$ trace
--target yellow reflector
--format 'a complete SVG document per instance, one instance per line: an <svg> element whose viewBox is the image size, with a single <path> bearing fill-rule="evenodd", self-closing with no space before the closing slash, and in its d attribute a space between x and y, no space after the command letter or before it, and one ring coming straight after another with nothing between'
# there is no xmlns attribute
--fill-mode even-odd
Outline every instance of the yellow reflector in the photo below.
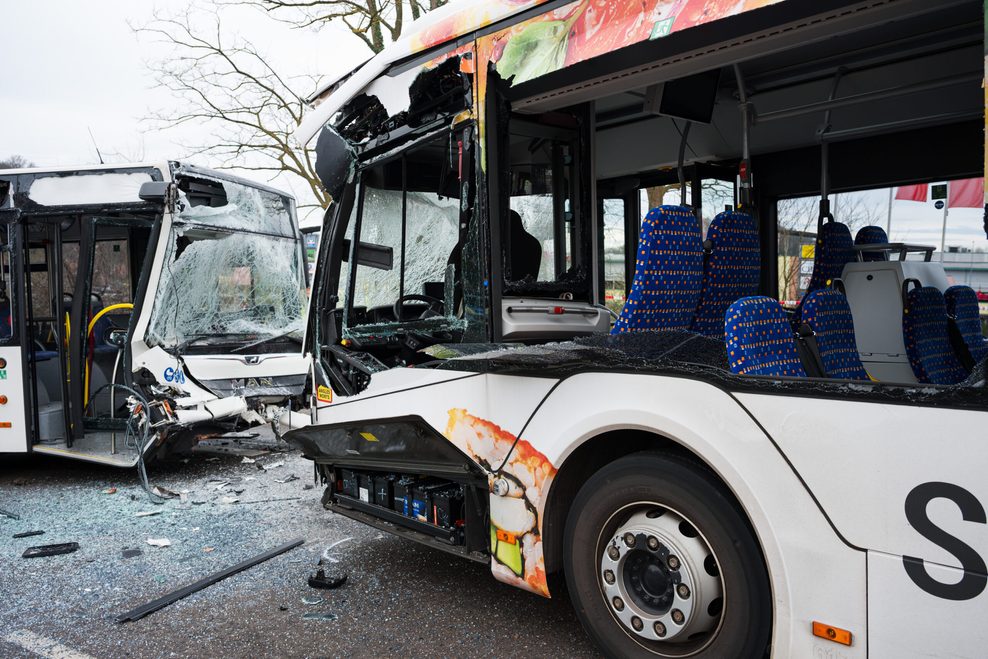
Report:
<svg viewBox="0 0 988 659"><path fill-rule="evenodd" d="M820 622L815 621L812 623L813 635L818 637L848 646L852 645L852 635L850 631L824 624Z"/></svg>
<svg viewBox="0 0 988 659"><path fill-rule="evenodd" d="M378 438L370 432L360 432L359 434L366 440L372 442L377 442Z"/></svg>

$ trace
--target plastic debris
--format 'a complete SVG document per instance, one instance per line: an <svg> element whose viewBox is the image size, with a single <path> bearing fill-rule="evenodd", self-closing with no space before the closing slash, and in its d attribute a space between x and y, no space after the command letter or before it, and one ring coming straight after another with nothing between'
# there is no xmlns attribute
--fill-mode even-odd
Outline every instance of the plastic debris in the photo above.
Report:
<svg viewBox="0 0 988 659"><path fill-rule="evenodd" d="M300 478L294 474L290 474L290 475L282 479L276 479L275 482L278 483L283 484L297 480Z"/></svg>
<svg viewBox="0 0 988 659"><path fill-rule="evenodd" d="M16 539L19 538L23 538L42 535L46 532L42 530L35 530L33 531L27 531L14 534L12 537Z"/></svg>
<svg viewBox="0 0 988 659"><path fill-rule="evenodd" d="M307 605L316 605L320 604L324 602L324 598L317 596L313 597L305 596L307 597L302 597L301 601Z"/></svg>
<svg viewBox="0 0 988 659"><path fill-rule="evenodd" d="M284 465L284 461L278 461L271 463L262 465L262 469L266 471L280 467Z"/></svg>
<svg viewBox="0 0 988 659"><path fill-rule="evenodd" d="M209 546L205 546L207 547L203 547L203 551L207 553L213 552L215 549L216 548Z"/></svg>
<svg viewBox="0 0 988 659"><path fill-rule="evenodd" d="M109 487L111 488L104 489L102 493L107 494L109 495L114 494L118 491L116 487Z"/></svg>
<svg viewBox="0 0 988 659"><path fill-rule="evenodd" d="M155 486L151 491L158 497L166 499L177 498L180 496L179 493L173 491L159 486Z"/></svg>
<svg viewBox="0 0 988 659"><path fill-rule="evenodd" d="M232 496L226 496L221 498L220 502L223 504L233 504L238 502L239 498Z"/></svg>
<svg viewBox="0 0 988 659"><path fill-rule="evenodd" d="M322 589L335 589L345 584L347 577L345 574L339 577L327 577L325 570L320 568L314 575L310 575L308 579L308 585L313 588Z"/></svg>
<svg viewBox="0 0 988 659"><path fill-rule="evenodd" d="M256 460L252 458L244 456L242 460L242 463L248 464L252 464L256 463Z"/></svg>
<svg viewBox="0 0 988 659"><path fill-rule="evenodd" d="M159 510L154 510L152 511L143 511L135 513L134 517L146 517L158 515L162 512Z"/></svg>
<svg viewBox="0 0 988 659"><path fill-rule="evenodd" d="M122 551L122 558L130 558L142 555L143 551L139 549L124 548Z"/></svg>
<svg viewBox="0 0 988 659"><path fill-rule="evenodd" d="M161 548L171 546L170 540L166 538L147 538L147 544L153 546Z"/></svg>
<svg viewBox="0 0 988 659"><path fill-rule="evenodd" d="M81 547L77 542L70 542L64 543L30 547L26 549L22 555L23 558L29 558L44 557L72 553L76 551Z"/></svg>
<svg viewBox="0 0 988 659"><path fill-rule="evenodd" d="M325 612L308 612L310 613L305 613L302 617L307 620L314 620L331 621L336 619L338 617L334 614Z"/></svg>
<svg viewBox="0 0 988 659"><path fill-rule="evenodd" d="M20 516L12 512L0 509L0 516L6 517L15 520L19 520Z"/></svg>

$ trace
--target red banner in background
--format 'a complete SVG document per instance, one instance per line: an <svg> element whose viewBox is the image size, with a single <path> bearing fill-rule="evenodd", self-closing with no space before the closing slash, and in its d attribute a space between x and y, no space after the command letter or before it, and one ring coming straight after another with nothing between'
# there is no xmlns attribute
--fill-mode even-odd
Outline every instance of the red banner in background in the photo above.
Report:
<svg viewBox="0 0 988 659"><path fill-rule="evenodd" d="M948 184L948 207L957 208L980 208L984 206L984 178L969 179L950 181Z"/></svg>
<svg viewBox="0 0 988 659"><path fill-rule="evenodd" d="M897 200L916 201L923 202L927 201L928 191L928 184L918 184L920 185L903 186L898 188L894 198Z"/></svg>

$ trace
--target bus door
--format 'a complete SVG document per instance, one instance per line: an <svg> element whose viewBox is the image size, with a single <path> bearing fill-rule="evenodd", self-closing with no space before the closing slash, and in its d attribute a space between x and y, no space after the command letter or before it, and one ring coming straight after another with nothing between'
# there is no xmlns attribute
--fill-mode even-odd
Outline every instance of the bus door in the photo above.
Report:
<svg viewBox="0 0 988 659"><path fill-rule="evenodd" d="M122 408L126 398L113 388L112 384L125 384L125 350L128 345L138 279L142 270L153 221L145 217L81 217L76 241L64 243L65 260L62 275L65 289L71 296L68 306L71 330L69 345L68 371L72 374L69 395L71 413L68 446L86 436L86 451L116 452L115 433L123 429L127 411Z"/></svg>
<svg viewBox="0 0 988 659"><path fill-rule="evenodd" d="M21 239L22 231L20 211L10 208L0 210L0 453L26 452L29 448L29 406L26 388L26 361L22 346L25 329L18 312L20 301L24 299L22 280L18 274L23 271L21 254L16 246Z"/></svg>

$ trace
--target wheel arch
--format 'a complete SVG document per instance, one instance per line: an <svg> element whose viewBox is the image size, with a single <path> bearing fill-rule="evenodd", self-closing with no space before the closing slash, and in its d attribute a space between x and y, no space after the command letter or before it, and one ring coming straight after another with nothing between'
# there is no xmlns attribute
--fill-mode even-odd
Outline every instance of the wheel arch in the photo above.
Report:
<svg viewBox="0 0 988 659"><path fill-rule="evenodd" d="M571 451L559 467L550 487L543 511L542 522L542 534L544 559L547 573L556 573L562 571L562 549L565 524L572 502L583 483L594 473L613 461L631 454L646 451L656 451L685 460L708 473L721 485L732 503L741 514L752 531L764 561L765 553L760 534L756 531L749 515L730 486L719 473L698 454L685 445L655 430L628 427L608 430L588 437Z"/></svg>

